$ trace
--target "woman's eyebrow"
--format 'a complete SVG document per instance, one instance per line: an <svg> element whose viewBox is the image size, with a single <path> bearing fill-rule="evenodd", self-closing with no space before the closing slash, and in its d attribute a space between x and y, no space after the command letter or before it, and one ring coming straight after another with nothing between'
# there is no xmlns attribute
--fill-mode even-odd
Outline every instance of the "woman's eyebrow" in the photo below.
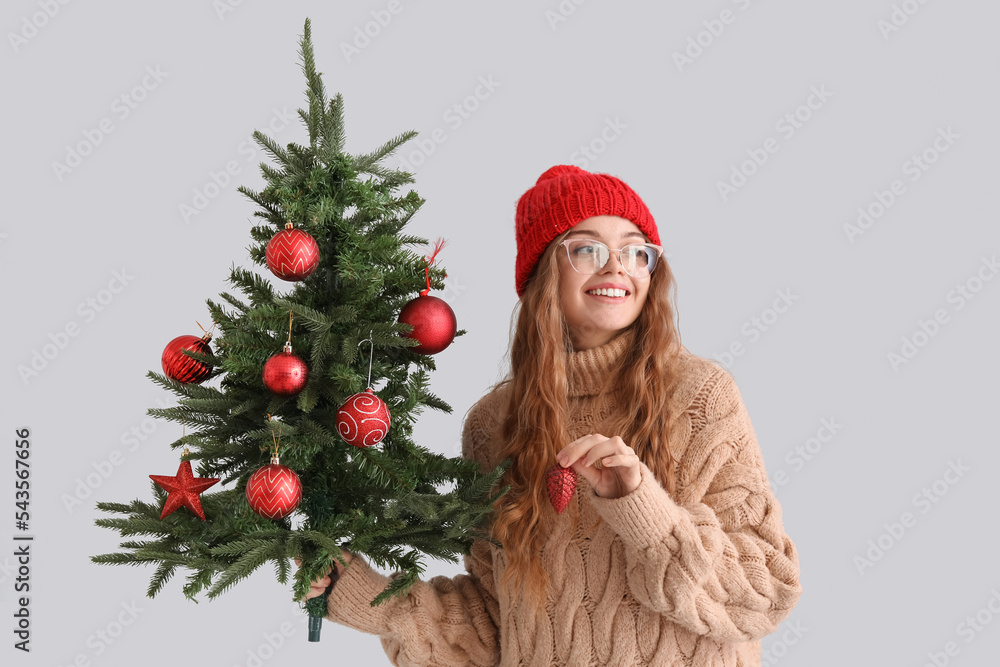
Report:
<svg viewBox="0 0 1000 667"><path fill-rule="evenodd" d="M596 230L580 229L573 229L567 233L567 237L575 235L586 235L601 240L602 236ZM643 234L638 231L631 231L622 235L621 238L626 238L635 237L644 238Z"/></svg>

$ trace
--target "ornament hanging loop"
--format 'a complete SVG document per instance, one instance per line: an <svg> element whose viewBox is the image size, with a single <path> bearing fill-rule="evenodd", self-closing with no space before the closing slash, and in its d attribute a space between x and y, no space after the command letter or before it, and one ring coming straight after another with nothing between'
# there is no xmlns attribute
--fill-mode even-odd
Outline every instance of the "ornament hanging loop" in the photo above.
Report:
<svg viewBox="0 0 1000 667"><path fill-rule="evenodd" d="M211 340L214 331L218 323L214 321L212 323L212 327L210 330L206 330L200 323L196 321L196 324L202 329L203 333L202 339L207 342L207 341Z"/></svg>
<svg viewBox="0 0 1000 667"><path fill-rule="evenodd" d="M374 353L373 330L370 330L369 337L359 342L358 345L359 346L365 342L369 342L371 345L369 364L368 378L367 387L370 388L371 386L371 378L372 362Z"/></svg>
<svg viewBox="0 0 1000 667"><path fill-rule="evenodd" d="M291 339L292 331L292 324L293 312L291 309L289 312L289 327L288 338L283 348L283 351L290 354L292 351Z"/></svg>
<svg viewBox="0 0 1000 667"><path fill-rule="evenodd" d="M273 428L271 430L273 445L271 460L272 464L280 464L279 452L281 425L279 421L278 428L278 434L276 438ZM268 422L272 421L271 416L268 412L267 416Z"/></svg>
<svg viewBox="0 0 1000 667"><path fill-rule="evenodd" d="M420 291L420 296L426 296L432 290L429 275L429 269L433 263L437 255L447 244L446 240L443 238L438 238L433 247L433 250L430 255L426 257L427 265L425 269L426 288Z"/></svg>

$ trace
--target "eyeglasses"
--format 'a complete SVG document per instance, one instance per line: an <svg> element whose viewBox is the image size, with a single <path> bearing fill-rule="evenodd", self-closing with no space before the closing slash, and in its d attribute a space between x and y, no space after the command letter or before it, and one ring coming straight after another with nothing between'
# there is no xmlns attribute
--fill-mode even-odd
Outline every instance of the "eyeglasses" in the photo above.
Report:
<svg viewBox="0 0 1000 667"><path fill-rule="evenodd" d="M663 253L663 247L648 243L627 245L619 249L614 249L597 240L581 238L564 240L560 245L566 248L568 258L574 270L583 274L594 274L601 270L608 262L612 251L618 253L618 262L629 276L641 279L648 277L655 267L658 259Z"/></svg>

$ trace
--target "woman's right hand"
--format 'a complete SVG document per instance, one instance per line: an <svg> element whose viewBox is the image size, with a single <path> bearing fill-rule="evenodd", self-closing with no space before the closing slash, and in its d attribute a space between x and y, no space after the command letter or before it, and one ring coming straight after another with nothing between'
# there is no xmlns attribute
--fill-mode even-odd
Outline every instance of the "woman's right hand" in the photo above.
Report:
<svg viewBox="0 0 1000 667"><path fill-rule="evenodd" d="M310 589L301 601L303 602L307 600L324 594L331 583L333 581L330 576L331 569L327 568L324 575L312 581ZM336 579L340 578L344 571L344 566L337 560L333 558L333 565L336 569ZM352 556L350 552L346 550L342 550L344 560L349 564L352 560ZM296 565L301 568L301 559L297 558L295 560Z"/></svg>

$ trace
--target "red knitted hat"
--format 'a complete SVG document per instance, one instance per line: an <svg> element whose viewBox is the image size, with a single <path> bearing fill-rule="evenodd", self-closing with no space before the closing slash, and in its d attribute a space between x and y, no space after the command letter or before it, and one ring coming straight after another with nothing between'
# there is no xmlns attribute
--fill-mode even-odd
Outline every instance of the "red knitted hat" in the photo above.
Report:
<svg viewBox="0 0 1000 667"><path fill-rule="evenodd" d="M529 277L548 244L558 236L583 220L597 215L611 215L631 220L655 245L660 243L655 221L641 198L625 183L612 175L591 173L572 165L556 165L541 174L534 186L524 193L518 201L515 220L517 253L515 271L516 288L518 296L522 295Z"/></svg>

